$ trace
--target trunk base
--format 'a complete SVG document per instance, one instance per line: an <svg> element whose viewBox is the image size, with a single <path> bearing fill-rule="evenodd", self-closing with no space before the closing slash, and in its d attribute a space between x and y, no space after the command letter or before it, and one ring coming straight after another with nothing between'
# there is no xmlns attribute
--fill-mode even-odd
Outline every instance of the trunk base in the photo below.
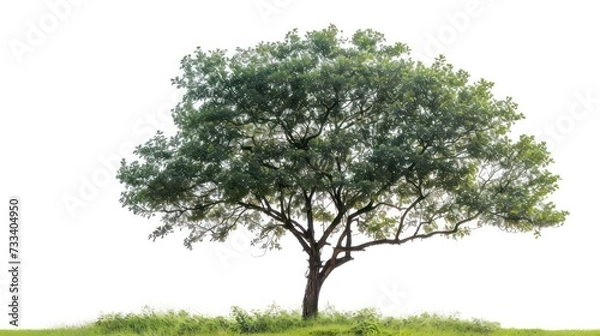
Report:
<svg viewBox="0 0 600 336"><path fill-rule="evenodd" d="M315 319L318 315L318 305L320 290L323 282L319 273L320 267L320 262L311 262L309 268L307 279L307 283L304 296L302 308L302 315L303 319Z"/></svg>

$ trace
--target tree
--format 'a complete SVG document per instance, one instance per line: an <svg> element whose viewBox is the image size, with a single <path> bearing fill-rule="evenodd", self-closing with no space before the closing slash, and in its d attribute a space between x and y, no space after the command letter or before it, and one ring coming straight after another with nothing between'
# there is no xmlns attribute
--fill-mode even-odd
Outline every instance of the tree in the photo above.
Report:
<svg viewBox="0 0 600 336"><path fill-rule="evenodd" d="M255 235L252 242L266 249L280 248L280 237L290 234L308 255L308 272L302 311L304 318L317 316L319 292L332 271L352 260L357 253L378 245L395 245L436 236L463 237L473 228L487 225L510 231L540 233L540 229L561 225L567 215L546 198L557 189L559 177L546 170L552 160L543 142L538 144L532 136L511 137L510 126L524 117L510 98L495 99L491 93L492 83L484 80L470 81L467 71L455 70L441 55L430 66L409 58L409 49L402 43L386 44L382 34L369 29L357 31L350 39L344 38L335 26L301 35L294 29L280 42L266 42L230 53L222 50L204 51L200 48L180 61L182 74L171 82L185 93L172 112L177 133L169 138L160 132L133 152L140 158L130 163L123 160L117 177L125 186L120 202L136 214L148 217L162 215L161 225L149 237L163 237L177 228L188 228L187 247L206 238L221 242L235 229L243 226Z"/></svg>

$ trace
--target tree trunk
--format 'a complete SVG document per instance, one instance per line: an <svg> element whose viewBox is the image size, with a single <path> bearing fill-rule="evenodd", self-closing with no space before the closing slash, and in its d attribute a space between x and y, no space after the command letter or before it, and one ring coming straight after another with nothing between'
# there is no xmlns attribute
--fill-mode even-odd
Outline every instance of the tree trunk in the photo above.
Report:
<svg viewBox="0 0 600 336"><path fill-rule="evenodd" d="M307 279L307 283L304 296L302 308L302 315L303 319L307 319L316 318L318 314L318 304L320 291L323 281L319 273L321 265L320 258L316 258L311 256L309 262L309 267Z"/></svg>

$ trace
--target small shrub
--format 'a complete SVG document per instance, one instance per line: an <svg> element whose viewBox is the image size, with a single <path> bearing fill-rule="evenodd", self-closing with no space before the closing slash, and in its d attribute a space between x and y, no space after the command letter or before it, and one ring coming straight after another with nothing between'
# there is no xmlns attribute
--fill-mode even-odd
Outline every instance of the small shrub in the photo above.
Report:
<svg viewBox="0 0 600 336"><path fill-rule="evenodd" d="M236 324L235 330L244 333L277 332L283 332L295 328L305 326L306 324L302 319L300 313L292 313L285 311L274 305L273 304L270 308L263 312L255 311L249 313L238 307L233 307L231 314Z"/></svg>
<svg viewBox="0 0 600 336"><path fill-rule="evenodd" d="M253 318L247 313L242 309L240 307L234 306L231 313L234 319L237 324L237 329L241 332L245 333L256 332L256 324Z"/></svg>
<svg viewBox="0 0 600 336"><path fill-rule="evenodd" d="M359 336L378 335L381 333L380 322L381 317L375 310L371 309L364 309L360 310L354 314L354 324L351 329L354 334Z"/></svg>
<svg viewBox="0 0 600 336"><path fill-rule="evenodd" d="M382 332L377 322L373 321L360 321L351 328L351 331L355 334L359 336L378 335Z"/></svg>

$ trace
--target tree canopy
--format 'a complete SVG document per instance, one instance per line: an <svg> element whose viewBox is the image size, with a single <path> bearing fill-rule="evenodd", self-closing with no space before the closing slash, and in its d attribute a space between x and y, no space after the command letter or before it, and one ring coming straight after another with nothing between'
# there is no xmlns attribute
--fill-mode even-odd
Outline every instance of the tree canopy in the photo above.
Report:
<svg viewBox="0 0 600 336"><path fill-rule="evenodd" d="M473 82L465 70L457 70L441 56L429 65L409 58L409 48L403 43L386 43L384 35L371 29L359 30L348 39L334 26L300 35L297 30L289 32L281 42L266 42L233 51L199 49L181 60L181 74L172 81L185 94L172 113L178 132L169 138L160 132L134 151L140 160L123 162L117 177L125 186L120 202L139 216L161 215L162 224L151 234L151 238L161 237L180 227L190 231L184 242L187 247L204 239L223 241L231 231L243 226L254 234L254 243L266 248L280 248L280 237L290 233L309 256L309 276L303 307L305 318L316 315L319 290L332 270L353 259L355 253L376 245L396 245L437 235L459 237L468 234L473 227L488 225L507 231L540 233L541 229L562 224L568 212L558 210L547 198L557 189L559 177L547 169L552 160L544 144L527 135L511 136L511 125L524 117L511 98L493 98L491 82L481 79Z"/></svg>

